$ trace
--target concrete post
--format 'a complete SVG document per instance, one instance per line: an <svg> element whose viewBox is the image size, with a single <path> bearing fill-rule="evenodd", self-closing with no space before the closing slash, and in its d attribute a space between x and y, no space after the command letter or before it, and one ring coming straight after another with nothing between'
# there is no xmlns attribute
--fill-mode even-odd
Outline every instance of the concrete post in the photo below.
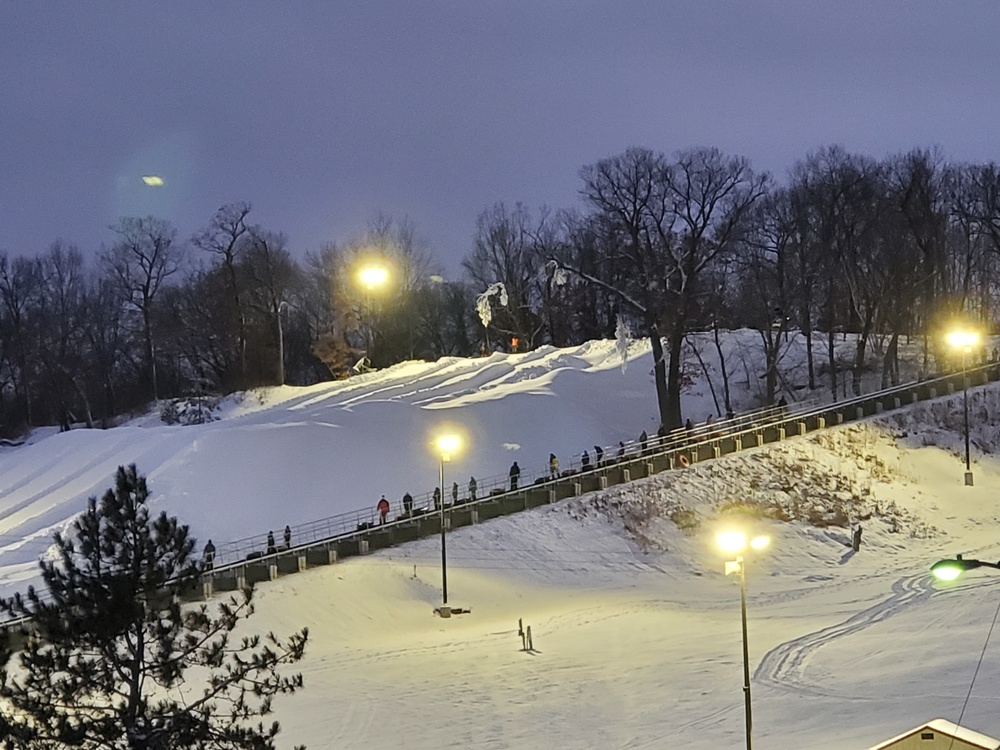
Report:
<svg viewBox="0 0 1000 750"><path fill-rule="evenodd" d="M807 426L805 421L801 421L797 423L798 429L798 435L802 436L806 434L807 430Z"/></svg>
<svg viewBox="0 0 1000 750"><path fill-rule="evenodd" d="M737 436L734 438L735 450L738 451L743 451L743 440L742 436Z"/></svg>
<svg viewBox="0 0 1000 750"><path fill-rule="evenodd" d="M581 484L578 480L573 483L573 488L574 496L580 496L582 493L582 489Z"/></svg>
<svg viewBox="0 0 1000 750"><path fill-rule="evenodd" d="M599 476L599 487L603 490L607 489L608 481L607 476L603 474Z"/></svg>
<svg viewBox="0 0 1000 750"><path fill-rule="evenodd" d="M786 438L786 430L784 426L778 428L778 440L783 442Z"/></svg>
<svg viewBox="0 0 1000 750"><path fill-rule="evenodd" d="M623 482L627 483L631 481L630 469L626 469L628 468L622 470L623 476Z"/></svg>
<svg viewBox="0 0 1000 750"><path fill-rule="evenodd" d="M268 567L269 580L276 580L278 577L278 572L277 563L271 562Z"/></svg>
<svg viewBox="0 0 1000 750"><path fill-rule="evenodd" d="M897 409L901 408L901 400L899 397L895 397L893 401L893 409Z"/></svg>
<svg viewBox="0 0 1000 750"><path fill-rule="evenodd" d="M479 518L478 508L471 508L470 511L470 520L471 524L478 524Z"/></svg>
<svg viewBox="0 0 1000 750"><path fill-rule="evenodd" d="M207 578L203 579L203 597L207 599L211 598L213 594L213 582L210 576Z"/></svg>
<svg viewBox="0 0 1000 750"><path fill-rule="evenodd" d="M557 496L556 491L553 487L548 490L548 501L550 504L557 502Z"/></svg>
<svg viewBox="0 0 1000 750"><path fill-rule="evenodd" d="M864 411L862 407L856 407L855 412L855 420L859 420L864 418Z"/></svg>
<svg viewBox="0 0 1000 750"><path fill-rule="evenodd" d="M307 560L305 555L297 555L297 568L298 572L304 572L307 568Z"/></svg>
<svg viewBox="0 0 1000 750"><path fill-rule="evenodd" d="M876 414L882 413L884 409L882 401L876 401L875 406L875 410Z"/></svg>
<svg viewBox="0 0 1000 750"><path fill-rule="evenodd" d="M819 416L821 417L817 417L817 429L824 429L826 425L826 421L825 417Z"/></svg>
<svg viewBox="0 0 1000 750"><path fill-rule="evenodd" d="M367 539L362 539L358 541L358 551L359 555L368 554L369 550L369 543Z"/></svg>

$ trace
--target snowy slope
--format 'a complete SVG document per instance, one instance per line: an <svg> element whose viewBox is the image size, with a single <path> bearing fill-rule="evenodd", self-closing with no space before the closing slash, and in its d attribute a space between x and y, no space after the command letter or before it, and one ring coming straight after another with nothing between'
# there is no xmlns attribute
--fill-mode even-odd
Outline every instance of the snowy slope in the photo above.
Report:
<svg viewBox="0 0 1000 750"><path fill-rule="evenodd" d="M440 598L440 549L434 538L260 585L257 626L283 633L308 624L312 639L303 667L306 689L275 704L287 747L303 741L313 748L711 748L744 746L739 584L722 574L723 556L713 546L715 530L740 520L772 535L773 546L747 563L755 742L767 748L864 748L937 716L957 722L1000 599L1000 579L981 572L947 588L928 579L929 563L957 552L999 558L996 460L998 392L992 386L972 390L976 487L962 487L961 396L735 456L449 534L449 599L473 612L444 621L431 613ZM635 343L625 372L611 342L597 342L575 349L407 364L342 383L268 391L228 405L216 423L172 428L147 420L114 430L38 435L30 446L0 449L0 571L9 590L34 577L34 559L45 551L50 534L80 510L86 497L106 490L116 465L135 461L148 477L157 502L217 542L306 521L434 486L438 464L426 443L440 421L464 425L470 447L447 469L457 477L502 475L516 458L526 472L541 471L551 450L567 460L594 444L610 445L656 426L648 348ZM989 641L962 724L999 737L1000 644ZM709 389L696 379L686 393L685 409L697 420L714 410ZM752 405L758 381L733 374L740 405ZM865 544L857 555L848 548L850 529L829 521L863 524ZM536 654L521 653L517 618L532 626ZM752 351L753 333L727 338L729 352Z"/></svg>

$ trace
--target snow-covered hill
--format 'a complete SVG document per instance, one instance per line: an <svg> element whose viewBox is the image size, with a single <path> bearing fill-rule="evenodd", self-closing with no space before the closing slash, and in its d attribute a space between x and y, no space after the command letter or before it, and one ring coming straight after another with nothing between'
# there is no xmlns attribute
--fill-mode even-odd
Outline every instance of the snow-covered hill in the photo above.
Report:
<svg viewBox="0 0 1000 750"><path fill-rule="evenodd" d="M961 396L657 477L453 532L448 541L450 599L473 613L444 620L431 614L440 597L440 551L436 539L426 540L260 585L258 626L284 633L308 624L313 638L303 667L306 689L276 704L287 746L395 748L718 748L744 745L739 586L721 572L725 556L713 547L714 532L737 522L771 534L772 547L748 561L748 597L755 734L759 748L864 748L937 715L957 722L1000 598L1000 579L981 572L947 590L930 582L926 569L937 558L959 552L998 557L996 429L997 390L991 386L972 390L976 487L962 486ZM595 444L611 446L656 426L649 349L635 343L624 368L613 342L597 342L575 349L407 364L340 383L269 391L226 402L212 423L181 428L146 419L114 430L37 435L29 446L0 449L0 572L7 592L34 578L34 561L89 496L107 489L116 465L134 462L148 475L155 502L191 524L197 536L222 541L312 520L434 487L439 469L428 439L442 421L463 426L469 446L446 470L457 478L501 476L515 458L526 472L543 471L550 451L567 462ZM990 642L962 723L997 737L1000 649ZM753 347L752 332L726 339L739 406L752 406L759 386L749 354L744 376L734 364ZM694 380L685 395L685 411L698 421L715 409L705 380ZM532 627L536 654L522 653L517 619ZM860 553L850 550L850 524L865 529ZM710 372L717 364L708 345L703 353Z"/></svg>

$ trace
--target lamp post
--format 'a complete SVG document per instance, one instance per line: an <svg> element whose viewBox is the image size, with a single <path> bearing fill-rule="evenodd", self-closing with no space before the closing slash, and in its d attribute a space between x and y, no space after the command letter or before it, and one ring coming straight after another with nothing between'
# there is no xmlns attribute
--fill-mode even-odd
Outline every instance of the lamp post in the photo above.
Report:
<svg viewBox="0 0 1000 750"><path fill-rule="evenodd" d="M358 273L358 277L365 289L366 296L365 303L367 350L366 355L371 365L374 338L372 308L372 294L374 290L381 287L388 281L389 273L385 265L373 262L363 266Z"/></svg>
<svg viewBox="0 0 1000 750"><path fill-rule="evenodd" d="M968 356L979 341L979 334L974 331L957 330L949 333L946 338L947 342L952 348L962 350L963 396L964 426L965 458L966 469L964 481L966 486L973 486L973 475L971 471L968 390L967 362Z"/></svg>
<svg viewBox="0 0 1000 750"><path fill-rule="evenodd" d="M440 523L441 545L442 577L442 605L448 605L446 555L446 530L445 507L445 482L444 465L451 460L451 456L460 448L461 442L460 438L454 434L445 434L438 437L435 443L439 456L440 476Z"/></svg>
<svg viewBox="0 0 1000 750"><path fill-rule="evenodd" d="M752 718L750 676L748 646L746 598L745 577L745 561L742 554L748 546L756 550L761 550L769 544L769 538L765 536L758 536L748 539L744 533L736 531L729 531L718 534L717 543L726 553L737 554L736 560L725 562L725 574L738 573L740 584L743 660L746 739L746 750L752 750Z"/></svg>
<svg viewBox="0 0 1000 750"><path fill-rule="evenodd" d="M279 385L285 385L284 345L283 334L282 311L288 308L288 304L285 300L278 305L277 314L278 340L279 369L278 373L279 377Z"/></svg>

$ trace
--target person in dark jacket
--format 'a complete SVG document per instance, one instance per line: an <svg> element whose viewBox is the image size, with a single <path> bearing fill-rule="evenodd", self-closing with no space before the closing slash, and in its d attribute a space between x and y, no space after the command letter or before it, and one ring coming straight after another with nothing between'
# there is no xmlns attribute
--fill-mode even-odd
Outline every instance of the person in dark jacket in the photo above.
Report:
<svg viewBox="0 0 1000 750"><path fill-rule="evenodd" d="M645 430L643 430L639 438L640 445L642 453L645 453L647 445L648 440L648 436Z"/></svg>
<svg viewBox="0 0 1000 750"><path fill-rule="evenodd" d="M413 498L411 494L407 492L403 495L402 501L405 514L411 514L413 509Z"/></svg>
<svg viewBox="0 0 1000 750"><path fill-rule="evenodd" d="M453 482L451 493L453 501L453 505L458 504L459 491L459 487L457 482Z"/></svg>
<svg viewBox="0 0 1000 750"><path fill-rule="evenodd" d="M212 569L214 566L214 561L216 553L216 549L211 539L209 539L204 548L204 561L206 569Z"/></svg>
<svg viewBox="0 0 1000 750"><path fill-rule="evenodd" d="M289 549L291 545L291 530L289 525L286 525L284 532L284 538L285 548Z"/></svg>
<svg viewBox="0 0 1000 750"><path fill-rule="evenodd" d="M514 490L518 489L518 486L520 474L520 469L517 462L515 460L509 470L510 485L510 489Z"/></svg>
<svg viewBox="0 0 1000 750"><path fill-rule="evenodd" d="M595 452L595 462L599 467L603 459L604 452L602 448L596 445L594 446Z"/></svg>
<svg viewBox="0 0 1000 750"><path fill-rule="evenodd" d="M619 441L617 454L616 455L618 459L622 459L625 455L626 449L625 445L623 441Z"/></svg>
<svg viewBox="0 0 1000 750"><path fill-rule="evenodd" d="M435 487L433 491L433 501L434 509L437 510L441 509L442 503L442 499L441 490L439 487Z"/></svg>
<svg viewBox="0 0 1000 750"><path fill-rule="evenodd" d="M277 550L276 549L275 541L273 533L274 532L269 530L267 537L267 554L275 554Z"/></svg>
<svg viewBox="0 0 1000 750"><path fill-rule="evenodd" d="M591 468L590 457L587 451L584 451L581 458L582 471L586 471Z"/></svg>
<svg viewBox="0 0 1000 750"><path fill-rule="evenodd" d="M469 495L469 501L474 503L477 499L477 483L474 476L470 476L468 487Z"/></svg>

